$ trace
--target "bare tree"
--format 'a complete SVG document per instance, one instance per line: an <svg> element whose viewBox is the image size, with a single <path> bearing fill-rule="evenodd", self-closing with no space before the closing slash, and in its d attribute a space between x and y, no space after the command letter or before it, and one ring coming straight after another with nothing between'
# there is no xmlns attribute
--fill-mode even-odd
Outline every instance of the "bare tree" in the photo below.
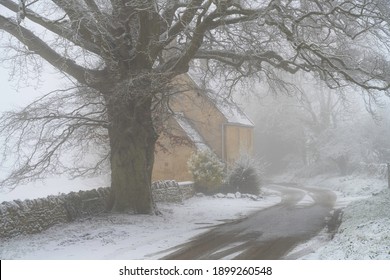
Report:
<svg viewBox="0 0 390 280"><path fill-rule="evenodd" d="M19 56L41 58L69 77L74 83L88 89L93 97L71 111L52 110L32 110L36 115L19 113L4 116L7 124L1 129L7 136L24 136L32 125L41 128L40 141L18 141L20 145L30 145L32 149L19 148L27 153L19 156L19 164L11 177L13 182L36 175L55 167L53 161L62 148L69 144L78 130L89 130L89 135L104 138L101 131L106 130L109 153L102 156L109 157L111 169L111 184L113 196L113 209L121 211L131 209L138 213L153 213L153 206L150 187L155 143L157 138L153 110L163 103L174 77L188 71L190 63L199 59L204 60L208 74L226 74L228 87L247 77L269 78L274 68L297 74L299 70L316 72L331 88L353 83L366 90L368 94L374 96L377 91L387 91L389 87L389 62L386 58L389 45L389 6L386 0L328 1L304 0L266 0L262 1L240 0L40 0L23 1L0 0L0 28L14 38L12 48ZM56 96L65 101L70 96L57 91ZM56 127L51 133L45 130L50 124ZM71 96L77 96L80 91L76 89Z"/></svg>

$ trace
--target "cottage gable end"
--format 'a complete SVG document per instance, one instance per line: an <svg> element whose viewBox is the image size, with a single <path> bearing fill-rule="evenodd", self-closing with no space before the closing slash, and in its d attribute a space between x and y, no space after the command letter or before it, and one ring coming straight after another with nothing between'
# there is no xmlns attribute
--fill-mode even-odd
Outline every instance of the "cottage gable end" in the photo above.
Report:
<svg viewBox="0 0 390 280"><path fill-rule="evenodd" d="M175 114L170 120L171 126L177 127L176 132L182 137L186 137L194 145L167 145L168 153L162 153L161 149L156 148L155 163L153 174L153 180L171 179L180 180L192 180L192 175L188 172L187 163L192 153L201 150L209 150L214 153L222 160L228 163L232 163L242 154L253 154L253 130L254 124L240 109L233 101L220 98L213 92L207 92L201 89L188 74L184 74L177 77L174 81L174 85L178 92L178 94L171 97L169 105ZM167 142L163 138L161 142Z"/></svg>

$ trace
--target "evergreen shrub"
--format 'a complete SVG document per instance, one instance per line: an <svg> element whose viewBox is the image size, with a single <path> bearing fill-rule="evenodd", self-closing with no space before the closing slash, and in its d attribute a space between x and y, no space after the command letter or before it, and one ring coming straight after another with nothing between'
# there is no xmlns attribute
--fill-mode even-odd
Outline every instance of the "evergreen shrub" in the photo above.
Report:
<svg viewBox="0 0 390 280"><path fill-rule="evenodd" d="M260 191L261 179L264 174L266 165L258 160L246 155L239 158L233 165L229 170L228 174L227 183L224 188L224 192L235 192L246 193L250 194L259 195Z"/></svg>
<svg viewBox="0 0 390 280"><path fill-rule="evenodd" d="M196 191L205 193L206 194L212 194L217 193L220 189L223 182L225 176L224 174L225 166L216 155L212 152L208 150L198 151L197 153L193 153L188 162L189 169L193 176L195 185Z"/></svg>

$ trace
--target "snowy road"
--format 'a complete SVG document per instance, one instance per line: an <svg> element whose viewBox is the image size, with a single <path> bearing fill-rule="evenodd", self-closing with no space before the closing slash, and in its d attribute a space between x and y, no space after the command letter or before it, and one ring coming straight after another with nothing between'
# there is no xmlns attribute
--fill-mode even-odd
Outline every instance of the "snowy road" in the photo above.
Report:
<svg viewBox="0 0 390 280"><path fill-rule="evenodd" d="M214 240L209 243L211 247L201 253L202 248L192 253L198 259L224 258L228 259L245 257L242 252L263 252L258 258L275 258L325 260L376 260L390 259L390 209L390 192L386 180L355 176L335 177L325 175L314 178L301 180L302 185L316 185L319 189L301 188L291 184L276 184L262 186L262 199L256 200L245 198L195 196L179 204L158 204L163 216L113 214L106 214L52 227L46 231L31 235L24 235L0 241L0 259L122 259L161 259L176 251L176 259L180 249L182 254L189 247L189 243L202 245L199 236L213 229ZM218 225L235 220L242 220L260 210L271 218L265 221L245 219L247 229L241 230L247 237L247 241L237 233L232 223L225 227L231 231L230 241L226 244L218 239ZM337 215L325 223L324 218L332 207L335 196L337 192L336 214L343 210L343 221L336 235L328 234L328 229L335 233L338 226ZM34 198L37 194L35 187L33 193L22 189L10 194L14 198ZM310 233L316 236L289 251L293 244L310 237ZM56 194L60 189L49 188L45 194ZM289 177L281 176L277 181L294 181ZM310 226L310 231L302 235L299 231ZM289 241L287 236L294 230L298 231ZM317 228L328 224L317 236ZM297 213L292 221L291 213ZM282 222L288 225L282 228ZM314 222L312 217L319 217ZM284 209L278 212L274 209ZM270 227L276 227L271 232ZM283 206L279 204L283 200Z"/></svg>
<svg viewBox="0 0 390 280"><path fill-rule="evenodd" d="M175 251L164 257L164 259L282 259L293 248L298 244L306 241L313 237L328 224L328 228L338 228L335 224L329 226L329 221L336 224L338 219L331 216L332 211L337 196L332 191L321 189L305 187L289 184L271 184L267 188L281 193L282 199L281 203L253 214L244 219L218 226L184 244L175 247Z"/></svg>

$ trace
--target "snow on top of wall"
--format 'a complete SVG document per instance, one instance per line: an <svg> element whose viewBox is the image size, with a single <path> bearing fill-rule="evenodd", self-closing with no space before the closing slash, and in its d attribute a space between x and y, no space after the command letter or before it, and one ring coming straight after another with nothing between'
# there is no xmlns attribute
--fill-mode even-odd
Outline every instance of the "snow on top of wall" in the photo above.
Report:
<svg viewBox="0 0 390 280"><path fill-rule="evenodd" d="M197 150L204 151L206 150L211 151L211 149L205 143L205 142L202 137L191 124L187 118L181 113L177 113L175 116L175 119L180 126L195 145L197 149Z"/></svg>

